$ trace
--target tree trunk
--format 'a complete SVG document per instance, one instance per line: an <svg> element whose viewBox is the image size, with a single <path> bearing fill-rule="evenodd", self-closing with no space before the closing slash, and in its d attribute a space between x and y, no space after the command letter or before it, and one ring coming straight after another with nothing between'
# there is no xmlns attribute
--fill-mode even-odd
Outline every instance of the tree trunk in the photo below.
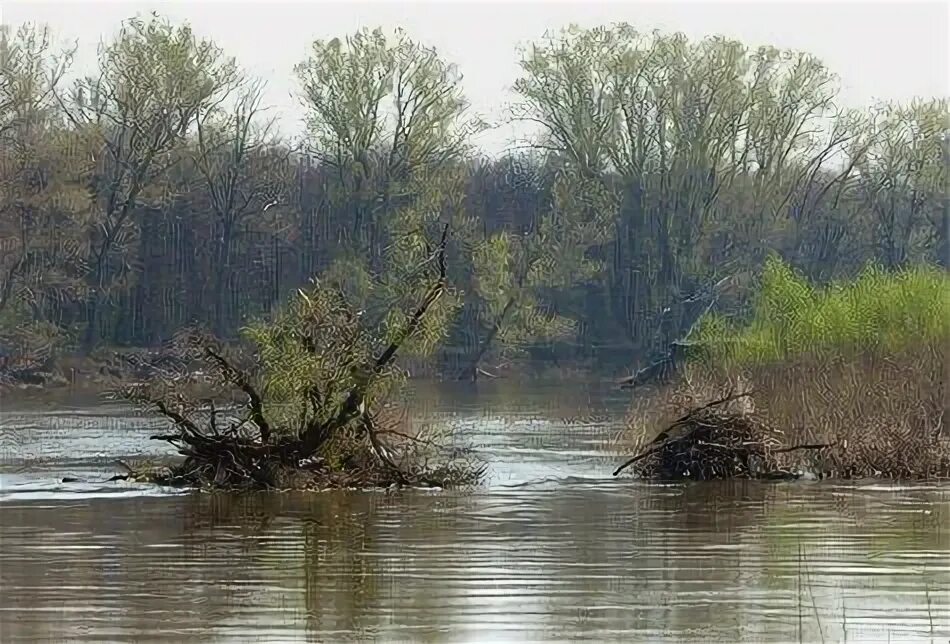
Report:
<svg viewBox="0 0 950 644"><path fill-rule="evenodd" d="M500 331L501 327L515 302L515 297L511 296L500 314L495 320L489 332L486 337L479 345L474 356L467 367L461 374L461 379L469 378L473 381L477 380L478 369L481 361Z"/></svg>
<svg viewBox="0 0 950 644"><path fill-rule="evenodd" d="M945 182L943 186L943 203L940 229L938 232L938 255L937 262L947 270L950 270L950 187ZM950 133L946 133L943 142L943 156L944 170L945 174L950 175Z"/></svg>
<svg viewBox="0 0 950 644"><path fill-rule="evenodd" d="M230 329L230 312L228 304L231 296L229 280L231 272L231 251L233 232L233 222L228 221L223 224L222 236L215 259L213 286L215 290L214 297L214 325L216 334L220 337L225 337Z"/></svg>
<svg viewBox="0 0 950 644"><path fill-rule="evenodd" d="M19 269L23 262L23 255L9 270L2 289L0 289L0 313L3 312L12 299L13 286Z"/></svg>
<svg viewBox="0 0 950 644"><path fill-rule="evenodd" d="M98 340L99 327L98 320L101 301L101 288L102 280L100 276L96 281L97 286L93 287L86 305L86 328L82 345L84 353L88 355L93 349ZM97 269L97 273L101 273L101 269Z"/></svg>

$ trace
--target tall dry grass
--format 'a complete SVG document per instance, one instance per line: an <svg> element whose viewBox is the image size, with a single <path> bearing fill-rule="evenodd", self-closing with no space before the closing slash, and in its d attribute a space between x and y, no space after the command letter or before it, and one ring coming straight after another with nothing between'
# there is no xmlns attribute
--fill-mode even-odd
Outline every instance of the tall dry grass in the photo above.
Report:
<svg viewBox="0 0 950 644"><path fill-rule="evenodd" d="M698 335L700 350L692 357L679 382L634 401L624 441L635 451L686 411L739 390L753 389L752 397L738 400L722 413L754 414L760 422L783 433L785 445L830 444L830 448L783 453L782 459L788 468L813 471L821 475L846 478L881 477L914 479L950 476L950 403L950 369L946 360L950 342L950 274L937 268L919 267L891 274L871 267L854 281L815 288L776 258L768 261L751 315L743 324L714 316L702 320Z"/></svg>
<svg viewBox="0 0 950 644"><path fill-rule="evenodd" d="M726 396L731 392L751 390L752 396L731 402L725 413L753 415L758 421L779 432L784 447L827 443L828 449L795 451L780 455L783 469L812 472L822 477L859 478L929 479L950 477L950 428L948 424L948 373L945 346L927 345L884 356L867 353L856 356L806 356L781 364L752 366L740 370L691 365L680 382L637 400L631 408L624 443L634 453L687 410Z"/></svg>

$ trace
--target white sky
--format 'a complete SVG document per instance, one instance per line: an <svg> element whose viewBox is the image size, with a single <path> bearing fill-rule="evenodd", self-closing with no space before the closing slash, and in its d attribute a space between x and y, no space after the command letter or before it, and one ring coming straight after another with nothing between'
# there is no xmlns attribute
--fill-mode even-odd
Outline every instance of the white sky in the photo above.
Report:
<svg viewBox="0 0 950 644"><path fill-rule="evenodd" d="M446 59L457 64L464 75L464 88L475 109L492 120L502 119L512 83L518 75L516 47L573 22L586 27L626 20L643 32L654 28L685 33L692 38L719 33L740 39L750 46L765 44L808 51L821 57L843 82L842 102L856 107L879 101L950 95L950 2L743 2L539 2L365 2L331 3L309 2L49 2L0 0L0 23L15 25L28 21L49 24L57 36L65 41L80 40L76 63L82 70L94 65L97 42L115 33L124 18L154 10L175 20L188 20L199 35L212 38L250 72L268 80L267 99L286 134L300 133L302 111L295 98L294 65L306 57L311 40L346 35L363 26L403 27L415 38L438 49ZM488 152L501 151L513 132L503 127L482 136L478 143Z"/></svg>

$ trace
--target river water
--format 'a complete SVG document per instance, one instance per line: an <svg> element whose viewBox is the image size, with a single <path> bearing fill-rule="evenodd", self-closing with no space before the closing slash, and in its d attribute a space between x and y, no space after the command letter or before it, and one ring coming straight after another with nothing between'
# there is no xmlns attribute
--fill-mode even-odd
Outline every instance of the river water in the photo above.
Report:
<svg viewBox="0 0 950 644"><path fill-rule="evenodd" d="M60 483L65 475L93 481L117 472L113 459L154 458L168 452L147 436L162 424L120 407L97 405L51 409L2 401L0 417L0 642L50 641L287 642L303 641L462 642L598 641L649 642L949 642L950 633L950 485L818 482L654 484L609 476L621 457L614 442L628 402L626 393L582 383L495 384L478 387L421 386L412 405L418 421L450 425L490 463L489 480L475 491L407 491L237 495L185 493L126 483Z"/></svg>

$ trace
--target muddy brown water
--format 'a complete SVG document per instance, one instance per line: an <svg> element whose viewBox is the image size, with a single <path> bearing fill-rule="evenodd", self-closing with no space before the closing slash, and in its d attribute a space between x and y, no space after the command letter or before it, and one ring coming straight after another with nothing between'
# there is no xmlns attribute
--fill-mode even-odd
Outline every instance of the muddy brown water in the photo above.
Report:
<svg viewBox="0 0 950 644"><path fill-rule="evenodd" d="M625 393L586 383L470 386L421 386L413 406L419 421L448 424L491 465L486 485L474 490L231 495L176 492L137 484L60 483L65 475L93 482L117 471L112 460L163 456L167 451L147 437L159 424L121 407L94 405L55 408L0 402L0 642L343 642L528 642L532 641L725 642L950 642L950 485L824 482L657 484L610 477L620 457L612 443L628 401Z"/></svg>

